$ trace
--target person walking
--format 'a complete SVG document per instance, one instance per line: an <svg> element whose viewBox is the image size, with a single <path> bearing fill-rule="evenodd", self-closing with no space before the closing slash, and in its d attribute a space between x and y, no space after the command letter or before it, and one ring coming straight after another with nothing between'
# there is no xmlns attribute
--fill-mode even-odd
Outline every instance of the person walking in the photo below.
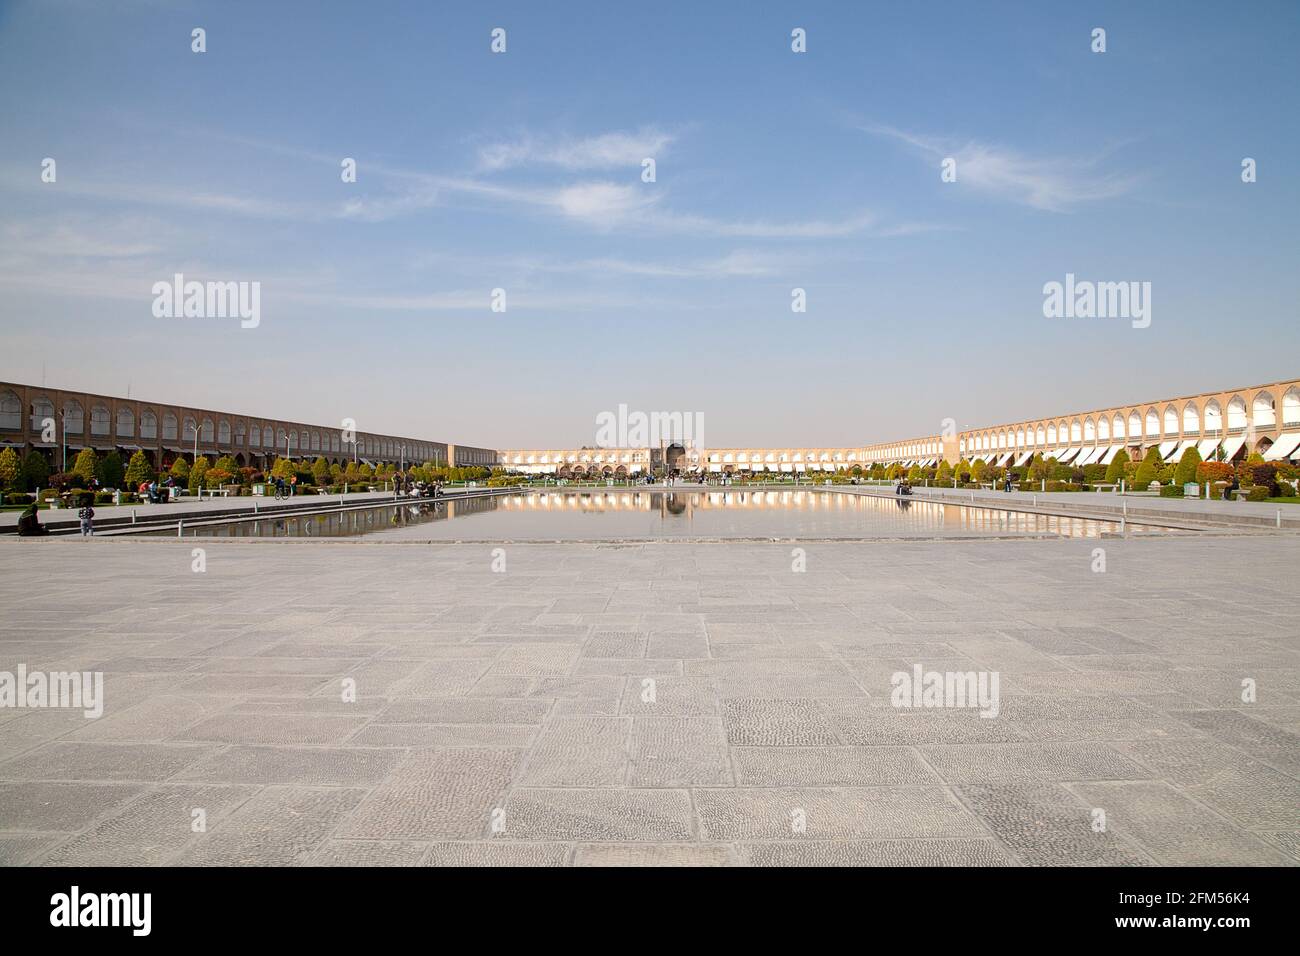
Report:
<svg viewBox="0 0 1300 956"><path fill-rule="evenodd" d="M92 499L83 499L84 504L78 513L80 520L80 529L83 537L93 536L93 519L95 513L92 504Z"/></svg>

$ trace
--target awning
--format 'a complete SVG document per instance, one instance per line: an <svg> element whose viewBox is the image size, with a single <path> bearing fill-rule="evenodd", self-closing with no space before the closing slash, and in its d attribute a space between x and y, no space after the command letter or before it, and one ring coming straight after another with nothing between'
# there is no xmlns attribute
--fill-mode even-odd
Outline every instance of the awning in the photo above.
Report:
<svg viewBox="0 0 1300 956"><path fill-rule="evenodd" d="M1014 467L1021 467L1032 457L1033 453L1032 451L1027 451L1018 456L1014 463Z"/></svg>
<svg viewBox="0 0 1300 956"><path fill-rule="evenodd" d="M1176 441L1167 441L1159 443L1159 453L1162 461L1168 461L1170 455L1180 443Z"/></svg>
<svg viewBox="0 0 1300 956"><path fill-rule="evenodd" d="M1172 461L1181 461L1182 457L1189 448L1195 447L1197 443L1197 439L1188 439L1179 444L1174 453Z"/></svg>
<svg viewBox="0 0 1300 956"><path fill-rule="evenodd" d="M1244 434L1224 439L1223 448L1224 453L1223 460L1230 463L1245 443L1246 437Z"/></svg>
<svg viewBox="0 0 1300 956"><path fill-rule="evenodd" d="M1200 453L1202 460L1210 460L1215 449L1220 445L1220 438L1209 438L1201 441L1198 445L1198 452Z"/></svg>
<svg viewBox="0 0 1300 956"><path fill-rule="evenodd" d="M1058 463L1066 463L1070 461L1078 454L1081 449L1078 447L1071 446L1065 450L1064 454L1058 459Z"/></svg>
<svg viewBox="0 0 1300 956"><path fill-rule="evenodd" d="M1014 454L1014 452L1007 452L999 457L996 463L998 467L1003 467L1010 461Z"/></svg>
<svg viewBox="0 0 1300 956"><path fill-rule="evenodd" d="M1044 454L1045 459L1050 458L1055 458L1059 463L1068 450L1067 448L1057 448Z"/></svg>
<svg viewBox="0 0 1300 956"><path fill-rule="evenodd" d="M1122 444L1113 444L1107 448L1099 463L1105 465L1109 465L1120 450L1121 451L1125 446Z"/></svg>
<svg viewBox="0 0 1300 956"><path fill-rule="evenodd" d="M1078 466L1083 466L1091 464L1103 453L1104 447L1085 448L1081 453L1075 464Z"/></svg>
<svg viewBox="0 0 1300 956"><path fill-rule="evenodd" d="M1300 444L1300 432L1282 433L1275 442L1263 455L1264 461L1280 461L1292 457Z"/></svg>

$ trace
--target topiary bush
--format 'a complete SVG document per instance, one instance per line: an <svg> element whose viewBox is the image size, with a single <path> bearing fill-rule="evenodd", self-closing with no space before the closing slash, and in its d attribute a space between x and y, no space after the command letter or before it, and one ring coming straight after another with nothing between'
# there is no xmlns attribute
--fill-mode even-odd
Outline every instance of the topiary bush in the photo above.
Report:
<svg viewBox="0 0 1300 956"><path fill-rule="evenodd" d="M1184 497L1184 489L1182 485L1178 484L1170 484L1161 488L1159 493L1162 498L1180 498Z"/></svg>
<svg viewBox="0 0 1300 956"><path fill-rule="evenodd" d="M1163 461L1157 448L1153 446L1148 452L1134 475L1134 488L1140 490L1146 490L1151 484L1159 479L1159 475L1163 467Z"/></svg>
<svg viewBox="0 0 1300 956"><path fill-rule="evenodd" d="M1126 478L1125 466L1131 461L1125 449L1120 449L1106 468L1105 477L1106 482L1113 484L1117 484L1120 480Z"/></svg>
<svg viewBox="0 0 1300 956"><path fill-rule="evenodd" d="M1181 485L1197 481L1197 467L1203 463L1199 452L1194 445L1186 449L1180 459L1175 470L1174 480Z"/></svg>
<svg viewBox="0 0 1300 956"><path fill-rule="evenodd" d="M1266 501L1271 496L1268 487L1257 485L1250 488L1246 491L1244 496L1247 501L1258 502Z"/></svg>

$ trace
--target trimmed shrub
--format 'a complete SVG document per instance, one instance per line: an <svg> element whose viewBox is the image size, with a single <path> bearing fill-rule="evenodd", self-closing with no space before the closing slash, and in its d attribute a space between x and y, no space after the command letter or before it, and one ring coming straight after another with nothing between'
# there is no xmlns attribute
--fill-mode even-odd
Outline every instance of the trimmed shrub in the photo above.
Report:
<svg viewBox="0 0 1300 956"><path fill-rule="evenodd" d="M204 485L205 476L210 466L206 456L200 456L190 469L188 477L188 488L191 493L197 493Z"/></svg>
<svg viewBox="0 0 1300 956"><path fill-rule="evenodd" d="M11 448L6 447L0 454L0 490L20 490L20 483L22 471L21 460L15 451Z"/></svg>
<svg viewBox="0 0 1300 956"><path fill-rule="evenodd" d="M121 488L124 482L125 466L118 451L112 450L98 464L97 474L102 485L109 488Z"/></svg>
<svg viewBox="0 0 1300 956"><path fill-rule="evenodd" d="M1125 449L1120 449L1106 468L1105 479L1107 483L1117 484L1122 479L1126 477L1125 467L1130 461L1129 457Z"/></svg>
<svg viewBox="0 0 1300 956"><path fill-rule="evenodd" d="M46 485L49 475L49 465L44 455L36 450L31 450L23 457L22 466L22 476L27 490L32 490Z"/></svg>
<svg viewBox="0 0 1300 956"><path fill-rule="evenodd" d="M1180 498L1184 497L1184 487L1180 484L1170 484L1161 488L1159 493L1160 497L1169 498Z"/></svg>
<svg viewBox="0 0 1300 956"><path fill-rule="evenodd" d="M24 493L12 493L4 496L5 503L9 505L26 505L31 503L32 499L31 495Z"/></svg>
<svg viewBox="0 0 1300 956"><path fill-rule="evenodd" d="M1200 454L1195 446L1186 448L1175 469L1174 480L1180 485L1195 482L1197 478L1197 470L1202 461Z"/></svg>
<svg viewBox="0 0 1300 956"><path fill-rule="evenodd" d="M143 483L153 480L154 473L143 451L136 451L132 455L125 472L125 480L127 487L133 490L139 487Z"/></svg>
<svg viewBox="0 0 1300 956"><path fill-rule="evenodd" d="M1048 492L1078 492L1084 490L1083 486L1075 483L1057 480L1048 480L1045 489Z"/></svg>
<svg viewBox="0 0 1300 956"><path fill-rule="evenodd" d="M1198 482L1203 484L1207 481L1212 482L1230 482L1234 472L1233 467L1227 463L1212 461L1203 461L1196 467L1196 478Z"/></svg>
<svg viewBox="0 0 1300 956"><path fill-rule="evenodd" d="M1134 487L1138 490L1146 490L1152 482L1157 481L1163 466L1163 461L1157 448L1153 446L1148 452L1134 475Z"/></svg>
<svg viewBox="0 0 1300 956"><path fill-rule="evenodd" d="M1261 502L1272 496L1267 487L1261 485L1257 485L1248 489L1244 496L1247 501L1257 502Z"/></svg>
<svg viewBox="0 0 1300 956"><path fill-rule="evenodd" d="M94 449L86 448L79 453L70 472L75 475L85 484L89 484L96 476L98 460Z"/></svg>
<svg viewBox="0 0 1300 956"><path fill-rule="evenodd" d="M1272 463L1261 462L1248 465L1245 470L1248 474L1251 482L1254 486L1268 488L1269 497L1276 497L1279 493L1279 485L1277 481L1277 466Z"/></svg>

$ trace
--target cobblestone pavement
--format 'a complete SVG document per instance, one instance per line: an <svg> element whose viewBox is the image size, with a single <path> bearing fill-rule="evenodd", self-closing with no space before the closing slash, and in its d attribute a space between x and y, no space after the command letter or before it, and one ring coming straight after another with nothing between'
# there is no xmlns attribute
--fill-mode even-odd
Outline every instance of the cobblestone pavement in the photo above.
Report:
<svg viewBox="0 0 1300 956"><path fill-rule="evenodd" d="M0 864L526 864L1294 865L1300 857L1300 645L1295 598L1300 538L1187 536L1128 540L806 543L801 557L789 543L445 546L356 542L199 542L118 540L0 540L0 672L103 671L103 715L91 720L79 709L0 709ZM968 708L891 707L891 677L922 670L999 676L996 717Z"/></svg>

